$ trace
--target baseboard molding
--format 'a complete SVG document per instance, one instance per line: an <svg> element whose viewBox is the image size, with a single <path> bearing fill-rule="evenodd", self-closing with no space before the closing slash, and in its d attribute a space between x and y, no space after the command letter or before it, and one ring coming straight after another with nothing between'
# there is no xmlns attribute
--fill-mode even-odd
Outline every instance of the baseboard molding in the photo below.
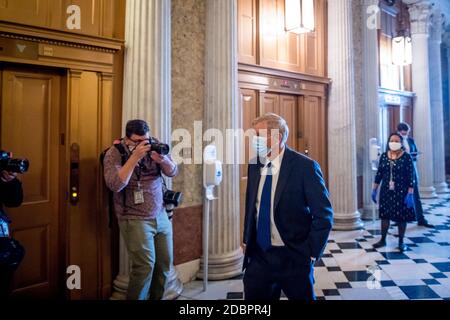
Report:
<svg viewBox="0 0 450 320"><path fill-rule="evenodd" d="M184 284L190 282L196 278L196 275L200 269L200 259L196 259L196 260L191 261L174 266L176 270L178 275L179 280Z"/></svg>

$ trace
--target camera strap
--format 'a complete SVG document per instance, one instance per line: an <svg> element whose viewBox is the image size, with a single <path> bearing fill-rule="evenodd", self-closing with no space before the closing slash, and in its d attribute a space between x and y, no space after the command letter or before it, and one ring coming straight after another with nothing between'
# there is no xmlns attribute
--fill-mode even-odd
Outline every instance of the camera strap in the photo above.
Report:
<svg viewBox="0 0 450 320"><path fill-rule="evenodd" d="M164 194L168 189L166 182L163 175L160 172L160 176L162 180L162 184L163 196Z"/></svg>

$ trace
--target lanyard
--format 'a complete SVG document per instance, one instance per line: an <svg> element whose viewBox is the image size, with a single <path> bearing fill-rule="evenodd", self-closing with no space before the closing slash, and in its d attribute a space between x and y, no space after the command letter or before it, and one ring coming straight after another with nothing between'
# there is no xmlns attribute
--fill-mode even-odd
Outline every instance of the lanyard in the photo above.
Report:
<svg viewBox="0 0 450 320"><path fill-rule="evenodd" d="M390 182L393 182L394 181L393 176L393 166L395 166L395 165L394 161L389 159L390 169Z"/></svg>

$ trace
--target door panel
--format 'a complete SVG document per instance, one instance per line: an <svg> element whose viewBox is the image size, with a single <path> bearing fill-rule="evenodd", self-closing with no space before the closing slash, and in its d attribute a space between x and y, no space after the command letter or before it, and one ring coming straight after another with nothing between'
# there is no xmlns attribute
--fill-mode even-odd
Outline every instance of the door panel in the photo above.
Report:
<svg viewBox="0 0 450 320"><path fill-rule="evenodd" d="M61 77L55 73L39 71L33 72L15 69L5 69L2 73L1 130L1 148L13 152L15 157L28 158L30 162L30 167L28 172L20 176L23 183L24 193L24 202L20 208L7 208L13 221L12 226L12 235L24 245L26 253L24 260L16 272L14 284L14 294L20 296L49 297L56 296L58 288L58 259L60 255L58 250L59 238L59 205L60 193L59 180L60 88Z"/></svg>
<svg viewBox="0 0 450 320"><path fill-rule="evenodd" d="M262 109L260 115L264 115L266 113L272 113L279 114L279 95L277 94L265 93L263 94L263 98Z"/></svg>
<svg viewBox="0 0 450 320"><path fill-rule="evenodd" d="M410 135L412 136L414 135L413 130L413 110L412 106L408 105L405 105L401 107L401 116L402 114L401 121L404 122L405 122L409 124L411 128L411 132Z"/></svg>
<svg viewBox="0 0 450 320"><path fill-rule="evenodd" d="M243 63L256 64L256 38L257 32L256 28L257 14L257 0L241 0L237 2L238 20L238 58L239 62Z"/></svg>
<svg viewBox="0 0 450 320"><path fill-rule="evenodd" d="M257 93L255 90L241 89L240 90L241 121L241 128L245 131L252 128L252 122L257 116ZM251 141L247 138L246 138L243 145L244 149L243 151L245 155L245 163L240 166L240 230L241 242L243 233L245 212L245 196L247 185L247 165L249 162L250 157L254 156L251 152Z"/></svg>
<svg viewBox="0 0 450 320"><path fill-rule="evenodd" d="M327 139L326 120L327 118L324 100L319 97L307 96L305 97L300 97L299 128L298 141L299 151L306 154L311 158L317 161L321 167L326 180L327 178Z"/></svg>
<svg viewBox="0 0 450 320"><path fill-rule="evenodd" d="M400 122L400 106L389 106L388 109L388 126L389 130L388 135L397 131L397 126Z"/></svg>
<svg viewBox="0 0 450 320"><path fill-rule="evenodd" d="M291 132L289 133L288 142L287 141L288 146L296 150L297 148L297 143L295 135L296 130L297 126L297 99L295 96L285 95L280 95L280 102L279 115L285 119L289 128Z"/></svg>

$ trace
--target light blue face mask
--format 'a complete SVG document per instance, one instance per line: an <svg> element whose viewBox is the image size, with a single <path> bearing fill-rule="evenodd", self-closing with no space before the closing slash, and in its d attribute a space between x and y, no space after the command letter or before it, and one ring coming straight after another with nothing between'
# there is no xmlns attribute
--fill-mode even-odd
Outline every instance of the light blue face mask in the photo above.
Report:
<svg viewBox="0 0 450 320"><path fill-rule="evenodd" d="M252 146L254 150L255 150L259 157L265 158L268 154L270 151L270 150L267 146L267 139L266 137L258 136L253 136L252 142Z"/></svg>

